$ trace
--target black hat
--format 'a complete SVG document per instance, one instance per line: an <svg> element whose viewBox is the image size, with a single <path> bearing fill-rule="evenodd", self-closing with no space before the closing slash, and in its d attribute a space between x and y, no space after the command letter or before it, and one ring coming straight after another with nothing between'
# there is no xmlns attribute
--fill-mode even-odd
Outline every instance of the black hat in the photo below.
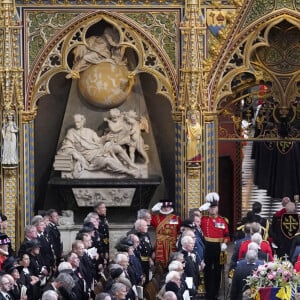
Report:
<svg viewBox="0 0 300 300"><path fill-rule="evenodd" d="M114 279L118 278L123 272L123 269L119 268L115 268L117 269L112 269L110 272L111 278Z"/></svg>
<svg viewBox="0 0 300 300"><path fill-rule="evenodd" d="M79 231L79 233L89 233L94 231L96 230L92 227L88 226L83 226Z"/></svg>
<svg viewBox="0 0 300 300"><path fill-rule="evenodd" d="M7 265L5 269L4 267L3 270L8 274L12 274L14 270L18 270L18 269L16 265Z"/></svg>
<svg viewBox="0 0 300 300"><path fill-rule="evenodd" d="M162 203L162 207L168 207L173 208L174 205L173 202L172 202L168 200L161 200L160 202Z"/></svg>
<svg viewBox="0 0 300 300"><path fill-rule="evenodd" d="M85 222L83 225L83 227L89 227L94 229L95 230L94 224L91 222Z"/></svg>
<svg viewBox="0 0 300 300"><path fill-rule="evenodd" d="M38 246L40 249L41 245L40 243L37 239L33 239L26 242L26 251L27 253L31 251L33 248L37 248Z"/></svg>
<svg viewBox="0 0 300 300"><path fill-rule="evenodd" d="M161 200L160 201L161 205L162 203L160 210L159 210L161 214L169 214L173 212L174 203L172 201L165 199ZM162 208L169 208L169 210L167 211L163 211Z"/></svg>
<svg viewBox="0 0 300 300"><path fill-rule="evenodd" d="M11 241L8 236L4 233L0 233L0 245L6 245L11 243Z"/></svg>
<svg viewBox="0 0 300 300"><path fill-rule="evenodd" d="M195 229L195 225L191 219L185 219L187 220L183 220L181 226L193 229Z"/></svg>
<svg viewBox="0 0 300 300"><path fill-rule="evenodd" d="M0 214L0 218L2 222L7 220L7 218L4 214Z"/></svg>
<svg viewBox="0 0 300 300"><path fill-rule="evenodd" d="M122 244L126 245L131 247L132 246L134 245L131 239L127 237L125 237L121 239L119 243Z"/></svg>
<svg viewBox="0 0 300 300"><path fill-rule="evenodd" d="M122 244L117 244L115 247L117 251L122 252L128 252L128 251L130 247L128 245Z"/></svg>
<svg viewBox="0 0 300 300"><path fill-rule="evenodd" d="M9 257L4 261L2 265L2 269L7 273L11 274L16 268L17 270L16 259L12 256Z"/></svg>

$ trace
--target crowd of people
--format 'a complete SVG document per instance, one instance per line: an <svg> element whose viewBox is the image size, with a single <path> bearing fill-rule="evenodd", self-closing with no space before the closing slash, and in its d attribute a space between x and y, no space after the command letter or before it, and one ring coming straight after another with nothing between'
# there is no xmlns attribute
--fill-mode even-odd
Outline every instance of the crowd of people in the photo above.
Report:
<svg viewBox="0 0 300 300"><path fill-rule="evenodd" d="M221 267L219 258L221 251L224 251L229 240L229 234L226 220L218 215L218 207L219 195L215 193L207 194L206 205L201 210L208 209L208 214L204 217L199 209L192 210L188 219L182 221L180 217L174 213L173 202L164 200L158 203L151 209L140 209L137 213L137 218L133 226L116 244L114 253L109 253L109 226L106 216L106 208L104 203L98 203L90 213L83 219L83 224L69 250L64 250L58 224L59 214L55 209L51 209L42 215L35 215L24 229L24 240L17 250L13 249L10 239L5 232L8 220L5 215L0 215L0 299L9 299L50 300L54 299L79 300L99 299L103 300L144 299L149 285L153 283L154 278L159 279L157 283L157 295L150 295L158 298L171 300L192 298L197 295L199 287L204 284L207 292L207 299L216 299L220 283L219 272ZM149 225L153 228L154 236L149 234ZM159 273L160 277L154 277Z"/></svg>
<svg viewBox="0 0 300 300"><path fill-rule="evenodd" d="M246 280L248 276L252 275L254 270L258 269L259 265L263 265L267 262L272 262L279 259L287 262L294 266L295 273L300 271L300 238L299 216L296 209L295 203L291 201L289 197L284 197L281 202L282 208L273 214L271 221L261 216L262 206L261 202L254 202L251 209L241 221L236 231L233 251L230 263L228 277L229 275L230 299L235 300L240 300L245 299L249 290Z"/></svg>
<svg viewBox="0 0 300 300"><path fill-rule="evenodd" d="M98 203L84 219L83 224L69 250L64 252L58 224L59 215L55 209L51 209L44 214L34 216L24 230L25 238L16 252L13 248L10 239L5 233L7 218L0 214L0 299L45 300L59 299L84 300L94 299L99 300L148 299L192 299L200 295L209 300L218 300L222 274L225 278L226 249L230 238L227 219L218 214L219 195L213 192L207 194L205 203L198 209L190 209L189 218L183 220L175 214L172 202L163 200L150 209L139 209L132 228L120 238L114 247L114 253L110 253L109 236L109 226L106 215L105 203ZM300 247L299 222L294 203L286 196L282 201L283 208L275 213L271 222L260 216L261 204L255 201L251 211L243 218L234 236L234 246L228 273L230 290L227 296L234 300L243 299L243 294L246 289L245 278L261 264L267 261L273 261L276 256L291 260L297 270L300 265ZM149 287L155 283L156 287L155 294L149 296ZM298 222L295 230L289 225L283 230L284 226L294 222ZM149 227L154 229L150 235Z"/></svg>

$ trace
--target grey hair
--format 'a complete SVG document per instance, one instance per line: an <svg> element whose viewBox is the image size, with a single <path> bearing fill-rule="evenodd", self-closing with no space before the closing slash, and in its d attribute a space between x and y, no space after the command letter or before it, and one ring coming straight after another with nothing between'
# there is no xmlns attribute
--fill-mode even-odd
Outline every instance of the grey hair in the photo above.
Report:
<svg viewBox="0 0 300 300"><path fill-rule="evenodd" d="M258 252L259 246L256 242L250 242L248 245L248 252L249 250L253 250L257 252Z"/></svg>
<svg viewBox="0 0 300 300"><path fill-rule="evenodd" d="M174 261L171 262L168 266L169 273L171 271L177 271L180 267L183 268L183 266L181 262L179 261L174 260Z"/></svg>
<svg viewBox="0 0 300 300"><path fill-rule="evenodd" d="M136 220L134 224L134 226L135 230L139 231L141 227L143 224L143 223L146 224L148 223L143 219L142 218L137 220Z"/></svg>
<svg viewBox="0 0 300 300"><path fill-rule="evenodd" d="M245 258L248 263L252 263L256 262L258 255L257 257L257 252L254 250L248 250L246 254Z"/></svg>
<svg viewBox="0 0 300 300"><path fill-rule="evenodd" d="M142 219L146 218L146 216L150 214L149 210L147 209L140 209L139 211L138 209L137 215L137 219Z"/></svg>
<svg viewBox="0 0 300 300"><path fill-rule="evenodd" d="M193 241L193 238L190 236L184 236L185 237L182 237L181 241L183 248L188 242Z"/></svg>
<svg viewBox="0 0 300 300"><path fill-rule="evenodd" d="M170 261L178 260L179 258L183 258L183 253L178 251L174 252L172 252L169 259L170 259Z"/></svg>
<svg viewBox="0 0 300 300"><path fill-rule="evenodd" d="M103 292L99 293L96 297L95 300L103 300L107 297L110 297L111 299L111 295L108 293Z"/></svg>
<svg viewBox="0 0 300 300"><path fill-rule="evenodd" d="M64 270L72 270L72 264L71 266L70 262L64 261L62 262L58 265L58 271L59 273Z"/></svg>
<svg viewBox="0 0 300 300"><path fill-rule="evenodd" d="M53 290L49 290L45 291L42 295L42 298L40 299L45 300L57 300L58 298L58 294Z"/></svg>
<svg viewBox="0 0 300 300"><path fill-rule="evenodd" d="M174 277L174 276L179 275L177 276L181 277L181 274L177 271L171 271L166 275L165 282L166 283L167 283L171 281Z"/></svg>
<svg viewBox="0 0 300 300"><path fill-rule="evenodd" d="M262 237L260 233L254 233L251 237L251 241L257 243L259 245L260 245L262 241Z"/></svg>
<svg viewBox="0 0 300 300"><path fill-rule="evenodd" d="M176 294L172 291L169 291L165 292L165 293L163 297L163 300L177 300L177 298Z"/></svg>
<svg viewBox="0 0 300 300"><path fill-rule="evenodd" d="M117 253L115 257L115 260L116 264L120 264L120 263L124 258L128 258L128 256L122 253Z"/></svg>
<svg viewBox="0 0 300 300"><path fill-rule="evenodd" d="M116 282L112 285L111 290L111 292L113 296L116 295L116 294L120 289L124 287L125 289L126 287L126 285L122 283L118 282Z"/></svg>
<svg viewBox="0 0 300 300"><path fill-rule="evenodd" d="M98 214L95 212L92 212L88 213L88 214L85 218L83 222L83 223L87 223L91 221L91 219L97 217L98 219Z"/></svg>
<svg viewBox="0 0 300 300"><path fill-rule="evenodd" d="M73 279L71 275L63 272L62 273L58 273L60 274L56 277L54 281L57 282L61 282L63 287L68 291L71 291L75 284Z"/></svg>
<svg viewBox="0 0 300 300"><path fill-rule="evenodd" d="M259 223L255 222L254 221L251 225L251 230L252 234L257 233L257 232L260 233L261 231L261 225Z"/></svg>

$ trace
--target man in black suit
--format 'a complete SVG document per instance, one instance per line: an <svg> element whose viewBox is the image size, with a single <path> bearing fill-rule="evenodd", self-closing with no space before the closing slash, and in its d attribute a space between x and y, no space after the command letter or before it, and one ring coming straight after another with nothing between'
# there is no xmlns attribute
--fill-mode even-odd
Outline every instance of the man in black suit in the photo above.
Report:
<svg viewBox="0 0 300 300"><path fill-rule="evenodd" d="M32 225L36 226L37 232L37 240L38 240L41 247L40 249L40 253L43 263L43 265L47 267L48 272L51 272L52 270L55 266L54 252L50 243L47 236L43 233L46 227L44 220L45 219L37 219Z"/></svg>
<svg viewBox="0 0 300 300"><path fill-rule="evenodd" d="M249 250L246 254L246 258L237 262L237 266L234 273L232 281L231 291L230 295L230 299L241 300L243 299L243 292L246 288L246 280L247 276L251 275L253 270L257 269L258 265L263 263L258 260L257 253L255 250Z"/></svg>
<svg viewBox="0 0 300 300"><path fill-rule="evenodd" d="M193 287L196 288L198 287L200 278L199 277L199 265L197 259L196 253L194 251L195 242L193 238L192 237L187 235L187 236L182 237L181 241L182 247L181 253L182 252L183 253L185 264L184 270L184 274L188 277L192 277L193 279Z"/></svg>
<svg viewBox="0 0 300 300"><path fill-rule="evenodd" d="M70 252L66 257L66 261L69 262L72 268L72 272L73 272L71 275L73 278L75 285L73 289L73 291L76 295L78 299L87 300L89 299L89 295L84 277L82 275L80 272L79 268L80 260L77 254L73 252Z"/></svg>
<svg viewBox="0 0 300 300"><path fill-rule="evenodd" d="M49 209L46 214L49 216L49 223L45 229L45 233L48 239L52 246L55 256L55 260L56 266L58 266L60 262L62 254L63 244L62 246L61 235L59 229L57 228L58 224L58 221L59 217L57 211L54 209Z"/></svg>
<svg viewBox="0 0 300 300"><path fill-rule="evenodd" d="M35 226L33 225L27 225L24 231L25 237L23 241L20 246L18 253L18 257L22 257L26 252L26 250L28 246L28 242L37 238L37 231Z"/></svg>
<svg viewBox="0 0 300 300"><path fill-rule="evenodd" d="M77 300L77 299L76 295L72 292L72 289L74 285L74 283L73 279L71 275L65 272L62 272L55 278L53 282L49 282L45 287L43 291L53 290L57 292L63 299L70 300Z"/></svg>
<svg viewBox="0 0 300 300"><path fill-rule="evenodd" d="M74 252L78 256L80 261L79 264L79 271L86 283L87 290L89 293L91 292L93 283L94 283L95 277L94 267L92 262L90 258L85 252L84 244L82 241L76 240L72 245L72 252Z"/></svg>

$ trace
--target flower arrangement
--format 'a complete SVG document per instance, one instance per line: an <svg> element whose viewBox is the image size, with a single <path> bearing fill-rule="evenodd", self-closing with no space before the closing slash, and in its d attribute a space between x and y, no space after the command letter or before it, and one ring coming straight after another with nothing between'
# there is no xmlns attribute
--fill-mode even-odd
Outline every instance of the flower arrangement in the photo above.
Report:
<svg viewBox="0 0 300 300"><path fill-rule="evenodd" d="M253 271L252 275L248 276L246 280L247 284L250 289L252 297L257 299L256 295L261 289L270 287L273 288L280 288L276 296L283 295L283 298L280 297L279 299L293 299L291 298L285 298L284 295L287 294L291 295L292 290L296 290L298 285L300 282L300 275L296 273L291 262L287 261L288 260L282 261L280 259L276 259L272 262L268 262L262 265L259 265L257 269Z"/></svg>

